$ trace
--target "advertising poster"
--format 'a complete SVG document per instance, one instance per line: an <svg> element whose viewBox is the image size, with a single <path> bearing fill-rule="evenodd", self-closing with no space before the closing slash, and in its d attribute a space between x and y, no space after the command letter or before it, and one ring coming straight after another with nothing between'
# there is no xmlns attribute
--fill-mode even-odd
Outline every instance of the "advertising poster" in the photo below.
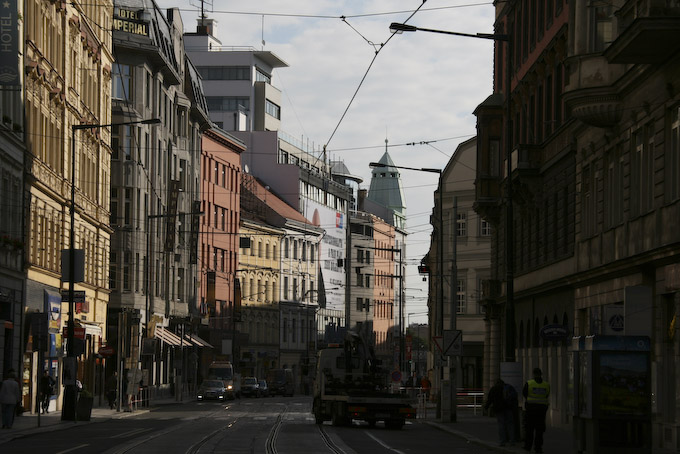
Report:
<svg viewBox="0 0 680 454"><path fill-rule="evenodd" d="M48 315L48 333L57 333L60 331L61 323L61 309L62 299L60 294L54 294L44 290L44 301L45 311Z"/></svg>
<svg viewBox="0 0 680 454"><path fill-rule="evenodd" d="M339 211L310 200L306 200L303 206L305 211L303 215L315 225L324 229L325 233L321 242L319 258L321 272L323 276L323 284L326 289L338 289L333 291L326 291L326 308L344 311L345 305L344 297L345 281L345 271L343 267L338 265L338 259L344 259L346 252L346 229L345 214Z"/></svg>
<svg viewBox="0 0 680 454"><path fill-rule="evenodd" d="M645 416L649 413L650 401L648 390L647 353L617 352L602 352L599 358L599 386L600 390L599 409L602 416Z"/></svg>

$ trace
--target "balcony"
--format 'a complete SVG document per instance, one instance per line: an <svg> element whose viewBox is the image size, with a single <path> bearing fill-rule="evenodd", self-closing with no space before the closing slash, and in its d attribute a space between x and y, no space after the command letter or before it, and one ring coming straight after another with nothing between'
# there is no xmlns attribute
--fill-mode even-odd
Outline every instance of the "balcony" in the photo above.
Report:
<svg viewBox="0 0 680 454"><path fill-rule="evenodd" d="M622 103L618 92L614 84L625 73L625 65L611 65L602 54L586 54L569 57L565 62L566 66L569 70L569 83L564 92L564 99L571 111L573 116L579 119L588 125L602 128L614 126L620 121L622 114Z"/></svg>
<svg viewBox="0 0 680 454"><path fill-rule="evenodd" d="M667 0L630 0L615 13L618 23L618 36L605 52L605 56L610 63L627 64L648 64L661 63L680 48L680 8L677 1Z"/></svg>

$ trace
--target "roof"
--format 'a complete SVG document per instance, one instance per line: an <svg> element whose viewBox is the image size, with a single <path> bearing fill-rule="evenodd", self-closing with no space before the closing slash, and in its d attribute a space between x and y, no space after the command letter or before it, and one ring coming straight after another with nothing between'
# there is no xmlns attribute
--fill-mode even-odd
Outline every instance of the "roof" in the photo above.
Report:
<svg viewBox="0 0 680 454"><path fill-rule="evenodd" d="M399 172L387 151L386 151L378 162L386 167L373 167L371 180L367 199L384 206L395 211L404 213L405 209L405 198Z"/></svg>

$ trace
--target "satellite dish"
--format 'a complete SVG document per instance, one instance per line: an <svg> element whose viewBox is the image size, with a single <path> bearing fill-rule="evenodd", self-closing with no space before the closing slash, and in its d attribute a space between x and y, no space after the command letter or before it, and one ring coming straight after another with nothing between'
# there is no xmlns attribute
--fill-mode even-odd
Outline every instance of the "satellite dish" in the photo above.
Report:
<svg viewBox="0 0 680 454"><path fill-rule="evenodd" d="M244 166L244 172L247 174L249 174L249 167L246 163Z"/></svg>

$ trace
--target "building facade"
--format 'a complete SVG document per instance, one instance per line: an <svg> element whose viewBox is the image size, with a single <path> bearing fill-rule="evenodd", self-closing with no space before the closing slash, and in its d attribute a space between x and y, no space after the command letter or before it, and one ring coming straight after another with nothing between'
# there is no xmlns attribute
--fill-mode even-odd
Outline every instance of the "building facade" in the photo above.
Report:
<svg viewBox="0 0 680 454"><path fill-rule="evenodd" d="M246 147L231 135L217 128L206 130L202 138L201 181L201 205L200 227L198 242L200 249L201 291L200 292L199 309L202 319L200 334L212 344L213 349L203 351L202 371L207 371L206 366L220 355L228 354L223 348L223 340L230 338L229 333L234 333L237 315L241 314L241 288L238 279L241 176L240 156Z"/></svg>
<svg viewBox="0 0 680 454"><path fill-rule="evenodd" d="M18 21L24 11L23 3L13 3L13 8L7 8L8 16L15 24L15 37L0 52L4 62L14 62L5 66L13 77L0 80L0 156L0 324L6 328L0 333L0 372L4 376L11 369L22 371L23 355L22 335L25 292L24 254L26 243L24 209L24 159L25 155L24 84L24 68L22 39L24 31L23 21Z"/></svg>
<svg viewBox="0 0 680 454"><path fill-rule="evenodd" d="M68 317L68 303L62 303L60 291L68 288L68 281L62 282L62 251L72 246L84 252L83 280L77 279L75 290L84 293L84 299L74 305L74 318L84 331L82 352L76 352L79 359L78 377L87 389L97 394L101 393L102 377L95 363L99 347L107 340L105 330L109 298L108 277L111 228L109 224L109 186L111 170L110 128L103 127L111 121L111 76L113 61L111 34L113 4L107 1L87 4L78 2L68 4L31 1L25 3L24 19L25 113L26 118L25 193L25 264L26 278L25 297L27 314L51 312L53 322L49 327L48 349L43 350L45 362L40 361L32 345L26 345L22 375L35 378L44 368L60 383L63 351L62 332ZM35 408L37 379L24 380L24 407ZM76 131L73 127L87 123L94 125L92 129ZM59 391L55 405L60 409L63 392ZM72 226L70 213L71 208L75 212Z"/></svg>
<svg viewBox="0 0 680 454"><path fill-rule="evenodd" d="M197 330L200 283L198 256L198 225L195 221L200 209L201 134L208 126L207 108L198 73L186 55L182 36L183 26L178 8L164 12L151 0L114 5L113 46L116 60L112 69L112 120L114 124L129 123L113 127L111 140L112 160L110 198L110 223L113 233L110 255L109 285L111 292L109 336L115 338L119 348L126 355L115 358L120 377L127 370L140 370L146 383L155 392L167 392L174 384L176 393L185 384L197 378L180 374L184 367L172 362L173 355L180 355L184 364L205 346L184 337ZM151 121L156 124L128 124L141 121Z"/></svg>
<svg viewBox="0 0 680 454"><path fill-rule="evenodd" d="M668 400L648 397L651 410L653 445L679 449L677 396L678 306L677 264L680 252L680 237L668 224L678 215L680 194L678 134L678 74L679 62L675 37L680 11L674 2L625 1L587 6L581 3L542 2L541 14L527 14L527 4L498 4L496 31L509 30L513 58L508 69L505 44L497 44L495 93L507 93L504 71L511 70L511 141L504 138L506 100L492 96L478 108L478 140L477 211L493 224L491 280L484 295L492 338L511 342L525 377L538 365L556 390L551 396L549 419L553 424L569 424L572 418L566 391L569 386L569 339L546 339L540 334L546 325L560 325L575 336L614 334L649 336L652 344L650 387L653 396L672 396ZM514 335L506 337L504 313L505 238L504 159L507 150L512 150L514 277Z"/></svg>

